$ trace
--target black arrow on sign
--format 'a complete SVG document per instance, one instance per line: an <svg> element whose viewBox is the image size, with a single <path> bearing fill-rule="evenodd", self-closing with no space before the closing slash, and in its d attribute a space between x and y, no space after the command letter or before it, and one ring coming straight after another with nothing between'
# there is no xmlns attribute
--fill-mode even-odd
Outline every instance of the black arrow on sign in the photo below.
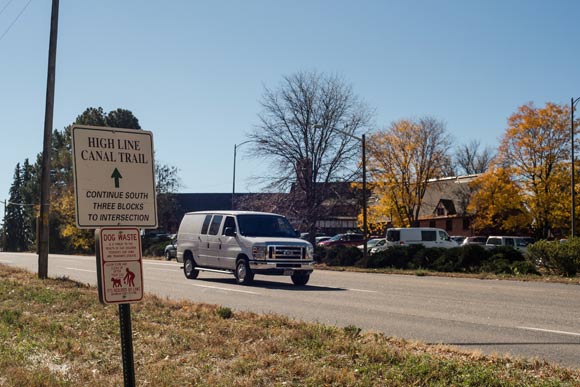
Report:
<svg viewBox="0 0 580 387"><path fill-rule="evenodd" d="M117 168L115 168L111 176L111 178L114 178L115 180L115 188L119 188L119 179L122 179L122 175L120 173Z"/></svg>

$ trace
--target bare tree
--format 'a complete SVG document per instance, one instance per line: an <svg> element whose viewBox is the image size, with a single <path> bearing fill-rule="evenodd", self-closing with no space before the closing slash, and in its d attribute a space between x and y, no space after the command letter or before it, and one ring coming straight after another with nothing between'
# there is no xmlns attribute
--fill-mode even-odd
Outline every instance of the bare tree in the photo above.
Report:
<svg viewBox="0 0 580 387"><path fill-rule="evenodd" d="M480 143L478 140L474 140L467 144L456 147L455 158L456 167L458 167L457 174L463 174L470 175L484 173L489 167L495 156L494 152L489 146L480 151Z"/></svg>
<svg viewBox="0 0 580 387"><path fill-rule="evenodd" d="M316 222L323 214L324 208L322 204L325 198L328 184L332 182L349 180L357 175L360 157L360 143L352 136L369 125L371 114L367 106L354 95L351 87L335 76L326 76L316 72L300 72L285 77L276 89L266 88L261 100L262 110L259 115L260 123L250 137L254 144L251 151L254 156L263 158L271 162L271 175L267 177L270 189L290 192L293 214L287 214L301 218L305 228L314 239Z"/></svg>

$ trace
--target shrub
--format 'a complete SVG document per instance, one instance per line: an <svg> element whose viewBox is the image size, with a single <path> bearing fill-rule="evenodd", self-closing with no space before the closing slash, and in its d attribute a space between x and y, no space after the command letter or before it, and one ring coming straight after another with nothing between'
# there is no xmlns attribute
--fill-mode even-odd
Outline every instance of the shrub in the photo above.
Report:
<svg viewBox="0 0 580 387"><path fill-rule="evenodd" d="M382 268L389 267L403 269L407 269L410 259L410 248L395 246L372 255L368 255L366 261L361 259L357 262L357 266L371 268Z"/></svg>
<svg viewBox="0 0 580 387"><path fill-rule="evenodd" d="M322 246L315 246L314 249L314 261L318 263L322 263L325 259L327 254L327 250L329 250L329 249Z"/></svg>
<svg viewBox="0 0 580 387"><path fill-rule="evenodd" d="M161 242L158 242L154 244L151 244L146 247L142 245L143 252L142 252L144 256L162 256L164 255L165 247L169 242L165 241Z"/></svg>
<svg viewBox="0 0 580 387"><path fill-rule="evenodd" d="M225 319L229 319L233 317L233 313L231 309L227 307L219 307L216 311L216 313L220 318Z"/></svg>
<svg viewBox="0 0 580 387"><path fill-rule="evenodd" d="M451 272L458 271L461 267L461 248L451 248L449 249L428 249L431 250L436 250L435 252L438 256L433 263L431 269L436 271L445 272Z"/></svg>
<svg viewBox="0 0 580 387"><path fill-rule="evenodd" d="M508 246L493 247L490 251L492 255L488 258L489 260L504 259L511 263L525 260L521 251Z"/></svg>
<svg viewBox="0 0 580 387"><path fill-rule="evenodd" d="M528 247L527 258L534 264L539 267L543 268L549 272L554 274L568 276L575 276L580 266L580 238L575 237L563 243L555 241L539 241Z"/></svg>
<svg viewBox="0 0 580 387"><path fill-rule="evenodd" d="M528 261L520 261L518 262L514 262L512 265L511 270L513 274L520 275L540 275L536 267L532 262Z"/></svg>
<svg viewBox="0 0 580 387"><path fill-rule="evenodd" d="M490 273L499 274L512 274L512 269L511 264L509 260L505 258L503 253L499 253L495 255L494 254L493 258L483 263L481 267L481 271Z"/></svg>
<svg viewBox="0 0 580 387"><path fill-rule="evenodd" d="M481 267L482 263L488 260L491 254L490 250L485 249L483 246L477 245L467 245L461 247L460 258L461 256L461 269L468 272L479 272Z"/></svg>
<svg viewBox="0 0 580 387"><path fill-rule="evenodd" d="M326 264L330 266L353 266L356 262L360 260L362 256L362 252L358 248L354 247L338 246L333 246L335 247L326 248L325 255L324 257L321 257L321 262Z"/></svg>

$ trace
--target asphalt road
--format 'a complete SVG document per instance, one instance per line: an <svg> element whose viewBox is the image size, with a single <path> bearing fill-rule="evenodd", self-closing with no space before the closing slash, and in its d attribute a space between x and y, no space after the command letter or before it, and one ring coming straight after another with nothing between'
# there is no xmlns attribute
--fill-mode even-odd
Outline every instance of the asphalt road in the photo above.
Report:
<svg viewBox="0 0 580 387"><path fill-rule="evenodd" d="M233 276L201 272L197 280L187 280L177 262L144 260L143 278L145 292L177 300L186 299L191 301L222 305L237 310L282 314L301 320L313 321L340 326L354 325L363 329L383 332L387 335L432 343L450 344L469 350L541 359L574 368L580 368L580 286L548 283L426 277L322 271L314 271L308 286L295 287L288 277L257 276L253 286L240 286L235 283ZM66 276L77 281L97 285L95 258L83 256L49 255L49 277ZM0 253L0 263L26 268L33 272L37 272L37 254L24 254Z"/></svg>

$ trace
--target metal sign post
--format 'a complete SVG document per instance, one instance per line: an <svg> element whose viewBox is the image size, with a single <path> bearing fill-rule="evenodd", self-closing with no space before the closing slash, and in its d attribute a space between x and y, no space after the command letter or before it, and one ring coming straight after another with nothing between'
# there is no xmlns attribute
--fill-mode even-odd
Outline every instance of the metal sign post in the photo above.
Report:
<svg viewBox="0 0 580 387"><path fill-rule="evenodd" d="M133 349L132 338L131 315L130 304L119 304L120 333L121 337L122 359L123 363L124 385L126 387L135 387L135 375L134 366Z"/></svg>

